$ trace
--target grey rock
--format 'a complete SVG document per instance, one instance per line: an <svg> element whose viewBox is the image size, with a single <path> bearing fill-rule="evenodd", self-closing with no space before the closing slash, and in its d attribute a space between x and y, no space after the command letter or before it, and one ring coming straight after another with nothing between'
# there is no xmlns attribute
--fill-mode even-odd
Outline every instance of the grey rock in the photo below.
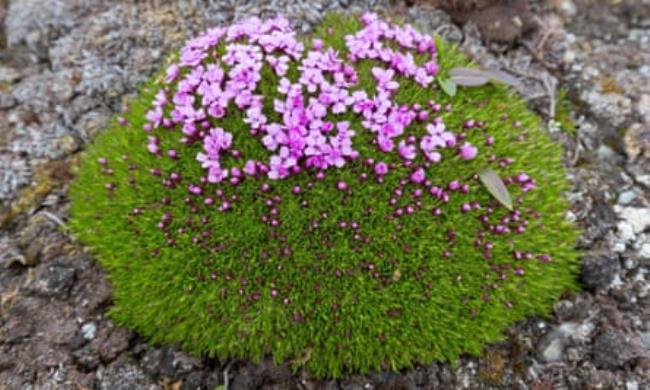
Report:
<svg viewBox="0 0 650 390"><path fill-rule="evenodd" d="M619 194L617 202L621 205L627 205L629 204L637 198L636 193L632 190L629 190L622 192Z"/></svg>
<svg viewBox="0 0 650 390"><path fill-rule="evenodd" d="M13 68L7 66L1 65L0 66L0 85L3 83L11 84L15 82L20 79L21 76L19 72Z"/></svg>
<svg viewBox="0 0 650 390"><path fill-rule="evenodd" d="M27 261L25 257L17 247L13 243L8 237L2 237L0 240L0 267L8 268L18 264L23 266L27 265Z"/></svg>
<svg viewBox="0 0 650 390"><path fill-rule="evenodd" d="M203 388L204 376L203 372L199 371L194 371L187 376L182 383L181 390L198 390Z"/></svg>
<svg viewBox="0 0 650 390"><path fill-rule="evenodd" d="M99 354L103 362L109 362L114 360L122 353L128 349L131 337L131 334L126 329L118 328L113 330L109 338L100 346Z"/></svg>
<svg viewBox="0 0 650 390"><path fill-rule="evenodd" d="M547 362L556 362L562 360L563 347L564 343L561 338L553 338L548 344L541 352L543 359Z"/></svg>
<svg viewBox="0 0 650 390"><path fill-rule="evenodd" d="M75 268L62 261L56 261L56 262L39 267L36 272L36 277L29 289L40 295L49 297L56 296L61 296L66 294L74 281L76 271Z"/></svg>
<svg viewBox="0 0 650 390"><path fill-rule="evenodd" d="M598 336L594 343L592 351L595 365L600 368L611 369L621 368L632 356L632 355L628 341L624 334L616 330L610 330Z"/></svg>
<svg viewBox="0 0 650 390"><path fill-rule="evenodd" d="M615 277L621 270L620 262L616 256L604 254L586 256L583 260L581 280L584 286L591 290L605 289L613 281Z"/></svg>
<svg viewBox="0 0 650 390"><path fill-rule="evenodd" d="M160 375L162 358L163 358L163 350L156 348L152 348L148 346L145 346L145 350L141 358L140 362L146 373L153 377L156 377Z"/></svg>
<svg viewBox="0 0 650 390"><path fill-rule="evenodd" d="M190 356L182 352L175 352L173 359L173 363L172 363L176 373L182 375L188 373L202 367L202 363L201 360Z"/></svg>
<svg viewBox="0 0 650 390"><path fill-rule="evenodd" d="M31 175L31 169L29 164L26 159L9 154L0 154L0 201L6 200L14 198L18 189L23 186L29 183Z"/></svg>
<svg viewBox="0 0 650 390"><path fill-rule="evenodd" d="M537 348L539 358L546 362L558 362L562 360L565 347L569 342L569 337L576 332L577 325L572 323L565 323L560 325L545 335L540 341Z"/></svg>
<svg viewBox="0 0 650 390"><path fill-rule="evenodd" d="M626 132L624 138L624 143L626 154L633 160L639 157L650 158L650 113L648 120L645 124L637 123L633 124Z"/></svg>
<svg viewBox="0 0 650 390"><path fill-rule="evenodd" d="M639 337L641 341L641 342L646 349L650 351L650 332L639 332Z"/></svg>
<svg viewBox="0 0 650 390"><path fill-rule="evenodd" d="M232 379L232 383L230 384L229 389L236 390L243 390L257 388L261 383L262 378L258 375L256 375L255 370L249 365L245 365L242 369L238 370Z"/></svg>
<svg viewBox="0 0 650 390"><path fill-rule="evenodd" d="M85 370L94 370L101 364L100 359L96 351L92 348L91 344L86 344L85 346L73 352L72 355L76 364L81 368Z"/></svg>
<svg viewBox="0 0 650 390"><path fill-rule="evenodd" d="M624 124L632 114L632 103L631 99L621 94L613 93L604 94L596 91L597 90L587 90L582 93L580 97L585 103L589 105L592 112L606 123L610 124L615 127L618 127Z"/></svg>
<svg viewBox="0 0 650 390"><path fill-rule="evenodd" d="M5 23L7 44L11 47L23 44L27 45L36 56L46 59L49 41L68 30L79 21L74 12L75 6L81 4L77 0L20 0L18 1L10 1Z"/></svg>
<svg viewBox="0 0 650 390"><path fill-rule="evenodd" d="M17 103L16 99L10 94L5 92L0 92L0 108L1 110L5 110L14 107Z"/></svg>
<svg viewBox="0 0 650 390"><path fill-rule="evenodd" d="M96 388L100 390L122 390L145 389L153 390L160 388L133 362L128 361L124 362L117 362L106 367L97 372L97 384Z"/></svg>
<svg viewBox="0 0 650 390"><path fill-rule="evenodd" d="M81 348L88 343L89 340L85 338L81 332L77 332L68 342L68 346L70 350L75 351Z"/></svg>
<svg viewBox="0 0 650 390"><path fill-rule="evenodd" d="M635 234L640 234L650 226L650 208L645 208L625 207L615 206L614 209L620 217L622 219L631 225L632 229Z"/></svg>
<svg viewBox="0 0 650 390"><path fill-rule="evenodd" d="M639 115L643 118L646 123L650 123L650 94L642 94L639 99L638 103L637 104L637 109L639 113Z"/></svg>
<svg viewBox="0 0 650 390"><path fill-rule="evenodd" d="M0 330L3 336L3 342L11 344L20 342L33 336L36 325L33 320L31 308L33 304L34 299L29 300L25 300L11 307L8 314L3 327Z"/></svg>

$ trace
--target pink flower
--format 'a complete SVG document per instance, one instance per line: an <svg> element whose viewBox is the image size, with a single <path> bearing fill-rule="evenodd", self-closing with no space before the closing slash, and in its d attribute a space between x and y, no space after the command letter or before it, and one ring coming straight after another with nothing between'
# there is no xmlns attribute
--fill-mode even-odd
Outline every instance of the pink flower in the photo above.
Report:
<svg viewBox="0 0 650 390"><path fill-rule="evenodd" d="M426 71L428 75L434 76L438 73L439 69L439 67L437 63L433 61L430 61L424 64L424 68Z"/></svg>
<svg viewBox="0 0 650 390"><path fill-rule="evenodd" d="M374 167L374 171L376 175L381 176L387 174L389 169L387 164L383 162L378 162Z"/></svg>
<svg viewBox="0 0 650 390"><path fill-rule="evenodd" d="M170 83L176 80L176 79L180 73L180 69L178 65L176 64L171 64L166 71L165 83L169 84Z"/></svg>
<svg viewBox="0 0 650 390"><path fill-rule="evenodd" d="M391 139L384 136L379 136L377 139L379 149L383 152L391 152L394 147L393 141Z"/></svg>
<svg viewBox="0 0 650 390"><path fill-rule="evenodd" d="M413 160L416 156L416 149L415 145L410 145L408 144L403 140L399 142L398 148L398 152L401 157L406 160Z"/></svg>
<svg viewBox="0 0 650 390"><path fill-rule="evenodd" d="M477 153L478 153L478 149L469 143L465 142L459 149L459 153L464 160L470 160L476 157Z"/></svg>
<svg viewBox="0 0 650 390"><path fill-rule="evenodd" d="M440 118L427 125L427 133L418 141L412 136L398 142L416 118L420 124L426 121L428 112L399 104L392 99L399 86L395 76L409 78L424 87L429 86L438 70L435 44L432 37L420 34L409 25L397 26L382 20L375 14L369 13L362 17L363 27L357 32L344 37L349 54L347 63L332 47L325 47L322 40L315 38L308 52L285 18L279 17L265 21L255 18L240 21L229 27L212 29L189 41L181 51L179 63L168 66L165 77L166 87L157 92L143 129L151 131L161 126L182 133L180 142L187 145L201 141L203 150L195 156L207 173L202 182L218 183L229 177L232 184L238 183L245 175L252 176L262 173L273 179L281 179L300 172L302 168L317 168L320 172L331 167L342 167L360 155L354 148L358 131L370 132L379 150L386 153L393 152L397 143L397 154L404 160L416 159L418 143L427 160L434 162L441 161L440 149L456 147L456 134L446 130ZM212 118L225 118L234 110L238 110L252 137L259 136L264 147L273 154L264 162L249 160L242 166L222 167L221 157L233 145L233 135L221 128L211 128ZM384 64L372 67L371 73L376 83L376 91L372 96L357 87L358 76L352 62L361 59L373 59ZM280 95L267 107L266 97L256 94L264 66L269 66L280 79L277 89ZM457 149L463 159L473 158L477 152L476 148L467 143ZM358 130L336 115L346 114L358 116L362 127ZM389 171L388 163L379 162L373 165L374 174L382 177ZM151 153L160 154L161 148L157 137L151 137L147 146ZM425 171L420 167L411 173L411 180L419 183L425 180ZM284 76L293 65L299 73L295 84ZM219 57L211 50L224 40L225 53ZM414 54L429 56L428 60L421 66L416 63ZM243 157L239 151L231 151L230 155L236 160Z"/></svg>
<svg viewBox="0 0 650 390"><path fill-rule="evenodd" d="M410 180L414 183L419 183L417 184L424 182L426 178L426 174L423 168L418 168L412 172L410 176Z"/></svg>
<svg viewBox="0 0 650 390"><path fill-rule="evenodd" d="M385 69L377 67L373 67L371 71L373 75L377 81L377 88L380 90L384 90L389 92L393 92L399 88L399 84L395 81L391 80L396 72L392 69Z"/></svg>
<svg viewBox="0 0 650 390"><path fill-rule="evenodd" d="M156 155L160 153L159 141L157 137L149 136L148 139L148 143L147 148L150 153Z"/></svg>
<svg viewBox="0 0 650 390"><path fill-rule="evenodd" d="M255 175L257 171L256 164L254 160L248 160L245 164L243 170L244 173L250 176L254 176Z"/></svg>
<svg viewBox="0 0 650 390"><path fill-rule="evenodd" d="M163 113L162 108L158 107L155 108L147 112L145 117L153 126L155 128L159 127L163 120Z"/></svg>

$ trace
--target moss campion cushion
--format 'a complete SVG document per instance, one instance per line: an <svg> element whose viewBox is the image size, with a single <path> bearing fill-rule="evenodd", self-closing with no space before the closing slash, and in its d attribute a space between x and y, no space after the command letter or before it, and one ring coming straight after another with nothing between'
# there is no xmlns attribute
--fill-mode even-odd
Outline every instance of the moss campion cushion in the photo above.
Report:
<svg viewBox="0 0 650 390"><path fill-rule="evenodd" d="M371 13L358 18L330 15L310 39L301 39L281 17L266 21L251 19L208 31L189 42L143 89L140 97L87 151L72 190L72 229L94 251L114 285L113 319L158 343L180 343L188 351L213 357L258 359L269 354L278 362L290 361L318 376L339 376L345 373L400 368L437 359L455 360L461 353L479 354L487 343L499 340L506 327L532 313L545 313L562 292L576 287L577 254L573 248L577 231L565 220L567 184L559 145L552 142L523 102L504 86L490 85L460 90L451 98L437 86L452 67L467 66L467 60L453 48L406 25L392 24ZM501 206L482 185L476 174L486 167L498 172L515 202L512 211Z"/></svg>

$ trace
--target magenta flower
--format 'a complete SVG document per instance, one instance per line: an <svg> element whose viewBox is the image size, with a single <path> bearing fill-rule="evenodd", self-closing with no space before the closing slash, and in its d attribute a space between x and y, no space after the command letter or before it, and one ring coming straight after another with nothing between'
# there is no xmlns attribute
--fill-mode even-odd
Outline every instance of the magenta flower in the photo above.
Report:
<svg viewBox="0 0 650 390"><path fill-rule="evenodd" d="M387 174L389 169L387 164L383 162L378 162L374 167L374 171L376 175L381 176Z"/></svg>
<svg viewBox="0 0 650 390"><path fill-rule="evenodd" d="M167 68L166 72L165 83L169 84L170 83L176 80L176 79L180 73L180 67L176 64L172 64Z"/></svg>
<svg viewBox="0 0 650 390"><path fill-rule="evenodd" d="M205 182L218 183L229 177L233 186L246 176L257 176L260 172L272 179L282 179L305 168L325 170L331 167L339 168L360 155L354 147L356 133L364 129L372 134L377 148L384 153L392 153L397 145L397 153L402 160L412 161L418 158L418 145L427 164L442 160L442 149L455 147L458 141L456 134L447 130L440 117L427 124L429 110L396 104L391 97L400 87L394 76L410 78L424 88L429 87L438 71L435 43L431 37L422 35L410 26L396 26L380 20L374 13L363 16L364 28L344 39L350 54L347 60L374 59L384 64L372 68L371 73L376 82L376 92L372 97L362 90L355 90L358 77L353 64L346 63L333 48L324 48L321 40L315 40L310 51L298 40L286 19L280 17L264 22L255 18L239 22L227 28L212 29L189 41L181 51L180 62L168 67L164 81L177 87L158 91L146 118L145 129L178 127L182 134L181 142L188 144L201 141L204 149L195 156L207 173ZM246 159L242 166L222 167L222 155L232 147L233 135L221 128L211 128L208 118L224 118L233 107L243 112L243 120L252 136L260 136L261 143L272 154L266 163ZM264 111L264 97L256 94L262 70L266 63L280 79L276 90L282 95L271 103L280 120L270 121ZM362 129L352 129L350 123L328 119L330 115L346 114L349 110L361 118ZM427 134L418 139L411 136L399 140L415 120L426 125ZM464 160L474 159L478 152L477 148L466 142L456 150ZM214 62L206 63L210 50L225 40L225 53ZM408 176L411 181L422 184L426 179L424 168L417 168ZM286 77L291 61L296 62L299 74L295 82ZM158 138L151 137L147 147L152 154L161 154ZM389 169L385 162L373 164L374 173L381 178ZM414 52L430 55L430 59L420 66L415 61ZM531 179L520 184L528 188L535 185ZM438 105L430 101L431 112L437 112ZM234 155L241 156L240 151L230 151Z"/></svg>
<svg viewBox="0 0 650 390"><path fill-rule="evenodd" d="M464 160L469 160L475 158L478 152L478 149L469 143L465 142L459 149L459 153Z"/></svg>
<svg viewBox="0 0 650 390"><path fill-rule="evenodd" d="M377 89L389 92L393 92L399 88L399 85L396 81L392 80L395 73L394 69L384 69L377 67L372 67L372 73L377 81Z"/></svg>
<svg viewBox="0 0 650 390"><path fill-rule="evenodd" d="M416 149L415 145L410 145L408 144L403 140L399 142L398 148L398 152L401 157L406 160L413 160L416 156Z"/></svg>
<svg viewBox="0 0 650 390"><path fill-rule="evenodd" d="M426 174L423 168L418 168L412 172L410 176L410 180L414 183L418 184L424 182L426 178Z"/></svg>

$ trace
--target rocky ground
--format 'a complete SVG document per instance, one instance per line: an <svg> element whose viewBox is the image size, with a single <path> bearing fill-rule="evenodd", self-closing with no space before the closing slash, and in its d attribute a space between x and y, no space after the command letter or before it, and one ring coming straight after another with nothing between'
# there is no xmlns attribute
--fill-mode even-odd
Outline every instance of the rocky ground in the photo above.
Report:
<svg viewBox="0 0 650 390"><path fill-rule="evenodd" d="M522 0L428 1L393 1L177 0L166 2L141 2L86 0L0 0L0 389L211 389L227 383L229 389L374 389L493 388L544 389L650 389L650 0L550 0L528 4ZM585 229L578 245L585 251L581 276L584 292L563 297L548 318L531 318L510 328L505 342L490 347L482 358L462 358L455 367L441 363L418 366L403 372L353 376L337 381L318 381L269 362L200 360L175 348L150 345L131 332L114 326L107 316L111 301L111 287L102 271L65 230L68 211L67 188L76 156L158 66L161 59L187 37L211 25L221 24L250 15L268 15L280 10L306 32L330 9L389 11L457 43L479 64L511 71L526 83L525 97L547 120L549 131L566 146L566 162L575 188L569 195L573 206L567 215Z"/></svg>

